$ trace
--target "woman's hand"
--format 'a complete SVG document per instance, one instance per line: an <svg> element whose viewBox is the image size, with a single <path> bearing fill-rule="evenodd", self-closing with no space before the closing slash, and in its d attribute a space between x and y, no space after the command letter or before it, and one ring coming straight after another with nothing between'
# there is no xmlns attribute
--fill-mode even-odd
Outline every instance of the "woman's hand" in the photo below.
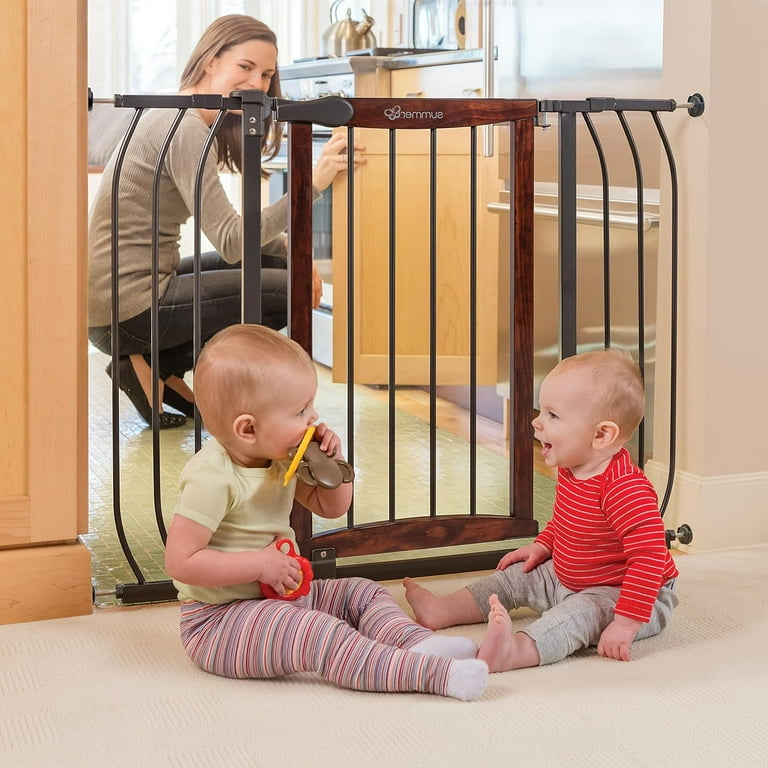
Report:
<svg viewBox="0 0 768 768"><path fill-rule="evenodd" d="M328 187L339 172L346 170L348 166L347 145L347 133L338 132L333 135L326 144L318 158L313 173L313 186L321 192ZM354 163L355 169L366 162L364 155L365 147L361 145L355 144L354 151Z"/></svg>
<svg viewBox="0 0 768 768"><path fill-rule="evenodd" d="M316 266L313 264L312 285L312 308L315 309L319 308L322 295L322 281Z"/></svg>

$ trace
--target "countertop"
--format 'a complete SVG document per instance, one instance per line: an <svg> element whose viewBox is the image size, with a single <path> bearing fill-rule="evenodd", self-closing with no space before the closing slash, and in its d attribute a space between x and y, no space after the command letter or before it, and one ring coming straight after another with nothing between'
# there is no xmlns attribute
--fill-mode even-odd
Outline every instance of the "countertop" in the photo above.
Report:
<svg viewBox="0 0 768 768"><path fill-rule="evenodd" d="M378 56L362 55L309 60L280 66L280 75L281 81L292 79L307 78L354 73L369 72L379 68L388 69L400 69L433 66L482 60L482 49L459 49L457 50L442 50L426 53L409 53L401 55Z"/></svg>

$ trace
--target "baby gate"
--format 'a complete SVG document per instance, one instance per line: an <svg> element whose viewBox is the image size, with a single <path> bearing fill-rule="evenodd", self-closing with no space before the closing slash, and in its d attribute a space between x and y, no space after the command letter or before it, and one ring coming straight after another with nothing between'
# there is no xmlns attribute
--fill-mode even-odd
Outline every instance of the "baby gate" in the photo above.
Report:
<svg viewBox="0 0 768 768"><path fill-rule="evenodd" d="M575 116L580 113L588 125L591 111L614 111L621 122L625 111L649 112L664 146L672 182L673 214L676 218L677 190L673 158L657 113L682 106L673 101L590 99L583 102L538 102L534 100L472 99L418 99L418 110L403 105L403 100L326 98L311 102L291 102L268 98L260 91L242 91L225 98L217 95L173 96L116 96L115 105L136 110L119 150L113 188L113 226L116 232L120 167L136 125L146 107L176 109L179 114L159 154L156 175L183 113L190 108L243 111L243 322L260 322L260 282L261 138L266 114L288 123L290 220L289 227L289 334L308 350L312 349L311 298L312 241L311 210L311 123L346 127L350 146L361 128L385 131L390 147L387 294L394 301L400 255L396 247L396 150L399 135L413 130L429 133L429 295L425 297L429 316L429 394L428 449L424 464L430 482L426 509L408 510L404 517L397 507L398 470L395 395L398 379L397 354L390 354L387 366L388 450L386 491L388 498L386 519L360 524L354 503L342 526L317 532L311 515L297 504L291 516L299 546L319 577L356 574L378 579L494 568L499 556L498 548L484 551L473 545L534 536L539 528L533 516L533 476L531 420L533 401L533 128L542 113L560 113L561 319L561 356L575 354L576 244L571 225L575 210ZM505 514L487 514L478 498L476 411L477 297L477 180L477 127L496 124L509 125L510 232L508 258L510 425L509 459L503 473L508 492ZM440 190L437 181L438 134L458 127L465 129L469 157L466 260L466 283L469 294L467 369L469 436L467 443L468 508L439 515L436 502L441 476L436 454L437 342L435 331L439 318L436 277L439 266L437 219ZM356 273L360 257L355 252L355 175L349 172L347 185L349 213L347 224L346 293L347 357L346 361L347 413L346 457L353 465L356 461L355 384ZM147 581L131 550L121 518L118 382L113 380L113 506L118 539L138 583L117 585L116 595L125 603L173 599L176 591L168 580ZM159 488L161 466L158 424L152 423L155 517L161 542L166 534ZM674 379L675 331L673 327L670 451L670 476L662 507L668 502L674 470ZM398 334L409 333L395 323L395 312L389 309L387 336L390 350L397 350ZM119 244L113 235L113 299L116 303ZM221 121L214 121L200 164L199 177ZM704 107L698 95L685 104L693 116ZM673 223L673 288L676 281L676 219ZM638 216L642 215L642 174L638 164ZM199 415L195 419L195 447L202 445ZM199 317L195 322L195 359L200 351ZM201 232L195 227L195 258L199 261ZM420 550L426 556L394 558L395 554ZM198 182L194 218L199 221L201 201ZM158 380L153 383L153 411L158 410ZM610 315L606 304L606 345L610 344ZM116 340L118 306L114 306L112 339ZM157 348L153 343L152 370L157 371ZM639 285L642 286L642 256L638 256ZM668 532L668 540L691 531ZM637 327L642 340L643 318L640 314ZM600 154L599 137L593 132L596 150ZM153 264L153 280L157 280L157 263Z"/></svg>

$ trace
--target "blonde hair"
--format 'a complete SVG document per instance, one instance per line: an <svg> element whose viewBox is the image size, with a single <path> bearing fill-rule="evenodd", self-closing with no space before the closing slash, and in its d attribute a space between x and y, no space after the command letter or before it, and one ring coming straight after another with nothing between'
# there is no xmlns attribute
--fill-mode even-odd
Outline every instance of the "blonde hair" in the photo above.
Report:
<svg viewBox="0 0 768 768"><path fill-rule="evenodd" d="M277 50L277 39L275 33L264 23L248 15L230 14L218 18L208 26L189 57L180 79L180 90L197 85L203 78L210 62L227 50L252 40L259 40L272 44ZM217 136L217 161L220 167L241 171L242 128L240 115L229 113L225 117ZM278 153L282 139L282 123L276 124L270 114L265 121L265 128L262 140L262 155L266 159L271 159ZM279 73L277 68L266 93L270 97L281 96Z"/></svg>
<svg viewBox="0 0 768 768"><path fill-rule="evenodd" d="M235 418L244 413L256 415L267 406L274 391L275 381L280 375L290 375L298 369L316 374L313 362L305 350L296 342L265 326L248 324L240 324L227 327L216 334L205 344L194 372L194 387L196 403L207 430L217 439L225 437Z"/></svg>
<svg viewBox="0 0 768 768"><path fill-rule="evenodd" d="M600 420L611 420L619 426L621 436L626 439L630 438L642 420L645 408L645 396L641 372L629 352L614 348L592 351L566 358L553 369L553 373L562 374L577 372L585 377L585 383L593 394L595 410Z"/></svg>

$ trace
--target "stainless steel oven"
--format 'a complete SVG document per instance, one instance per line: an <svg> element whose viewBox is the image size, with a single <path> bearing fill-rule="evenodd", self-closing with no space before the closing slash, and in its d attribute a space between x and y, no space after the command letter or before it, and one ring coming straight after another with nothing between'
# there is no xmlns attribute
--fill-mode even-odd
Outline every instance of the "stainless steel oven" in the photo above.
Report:
<svg viewBox="0 0 768 768"><path fill-rule="evenodd" d="M332 188L328 187L314 204L312 212L312 246L313 260L322 280L323 290L320 307L313 311L313 358L323 365L332 366L332 323L333 301L332 256ZM280 154L264 166L272 172L268 181L268 203L274 202L288 191L287 167L287 153L286 142L283 142ZM318 156L331 134L322 129L313 135L313 159Z"/></svg>

